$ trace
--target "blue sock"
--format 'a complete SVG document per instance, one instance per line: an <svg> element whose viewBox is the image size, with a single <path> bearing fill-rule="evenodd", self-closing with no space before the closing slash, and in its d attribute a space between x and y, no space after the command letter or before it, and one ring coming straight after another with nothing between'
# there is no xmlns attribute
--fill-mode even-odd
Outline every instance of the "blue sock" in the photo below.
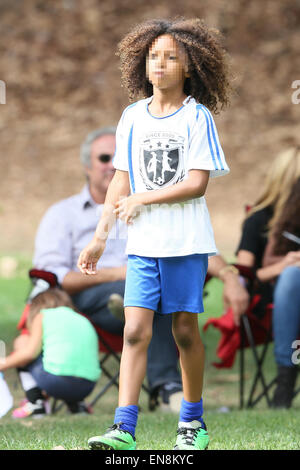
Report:
<svg viewBox="0 0 300 470"><path fill-rule="evenodd" d="M115 412L115 416L114 423L116 424L120 422L124 423L119 427L122 429L127 431L131 433L134 438L135 434L135 429L137 424L138 414L138 406L134 405L127 405L129 406L122 407L118 407Z"/></svg>
<svg viewBox="0 0 300 470"><path fill-rule="evenodd" d="M199 402L187 402L183 397L181 405L179 421L182 422L190 422L194 420L200 421L203 425L204 423L202 418L203 410L203 402L202 397Z"/></svg>

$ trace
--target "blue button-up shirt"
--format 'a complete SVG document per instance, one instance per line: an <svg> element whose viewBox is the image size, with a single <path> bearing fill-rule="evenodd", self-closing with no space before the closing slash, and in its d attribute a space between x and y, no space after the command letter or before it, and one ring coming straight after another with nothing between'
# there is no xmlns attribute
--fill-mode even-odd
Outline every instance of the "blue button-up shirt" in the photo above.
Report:
<svg viewBox="0 0 300 470"><path fill-rule="evenodd" d="M83 248L91 241L102 212L103 204L97 204L92 198L87 184L80 193L58 202L49 208L42 220L39 226L35 242L35 251L33 263L36 268L50 271L56 274L59 282L62 283L65 276L69 271L78 271L77 264L79 255ZM97 268L100 269L106 267L118 267L127 264L127 256L125 252L127 240L127 227L122 221L117 220L110 232L104 253L98 263Z"/></svg>

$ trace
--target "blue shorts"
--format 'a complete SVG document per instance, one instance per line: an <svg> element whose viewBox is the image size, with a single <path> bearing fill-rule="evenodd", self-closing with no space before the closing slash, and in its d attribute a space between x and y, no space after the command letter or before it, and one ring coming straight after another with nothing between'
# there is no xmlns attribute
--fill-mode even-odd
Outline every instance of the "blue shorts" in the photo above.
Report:
<svg viewBox="0 0 300 470"><path fill-rule="evenodd" d="M128 255L127 273L126 278L124 301L124 307L133 306L147 308L161 314L167 314L181 311L197 313L203 313L203 288L208 266L208 254L194 254L186 256L159 258L144 257L133 255Z"/></svg>

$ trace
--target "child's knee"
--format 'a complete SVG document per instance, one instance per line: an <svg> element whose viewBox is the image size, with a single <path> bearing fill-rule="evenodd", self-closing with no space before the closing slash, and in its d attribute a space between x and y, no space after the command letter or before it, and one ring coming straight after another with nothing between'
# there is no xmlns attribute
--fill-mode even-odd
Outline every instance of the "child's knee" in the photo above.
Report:
<svg viewBox="0 0 300 470"><path fill-rule="evenodd" d="M198 329L198 325L195 325L195 322L190 318L184 318L182 317L177 319L173 324L173 335L175 339L176 343L178 347L184 349L188 349L192 347L196 343L201 343L201 341Z"/></svg>
<svg viewBox="0 0 300 470"><path fill-rule="evenodd" d="M173 333L176 343L179 348L188 349L193 345L195 339L194 336L192 329L189 324L182 324L177 326L174 330L173 328Z"/></svg>
<svg viewBox="0 0 300 470"><path fill-rule="evenodd" d="M134 323L128 323L126 322L124 330L124 341L125 341L127 345L133 346L137 344L142 344L146 346L149 344L152 336L152 330L149 328L145 328L145 326L141 323L136 324Z"/></svg>
<svg viewBox="0 0 300 470"><path fill-rule="evenodd" d="M175 337L176 342L179 348L186 349L190 349L193 344L193 338L186 332L182 331L178 333L177 333Z"/></svg>

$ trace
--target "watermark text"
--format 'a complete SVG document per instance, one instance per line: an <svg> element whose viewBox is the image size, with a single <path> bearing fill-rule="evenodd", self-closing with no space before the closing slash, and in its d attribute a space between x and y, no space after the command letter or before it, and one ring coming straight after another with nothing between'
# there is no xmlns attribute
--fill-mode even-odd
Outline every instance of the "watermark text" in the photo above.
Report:
<svg viewBox="0 0 300 470"><path fill-rule="evenodd" d="M292 357L292 362L294 365L298 365L300 362L300 340L295 340L292 344L292 348L295 349L297 349L293 352Z"/></svg>
<svg viewBox="0 0 300 470"><path fill-rule="evenodd" d="M6 85L4 81L0 80L0 104L6 104Z"/></svg>
<svg viewBox="0 0 300 470"><path fill-rule="evenodd" d="M300 102L300 80L294 80L291 86L293 89L297 89L292 94L291 100L293 104L299 104Z"/></svg>

